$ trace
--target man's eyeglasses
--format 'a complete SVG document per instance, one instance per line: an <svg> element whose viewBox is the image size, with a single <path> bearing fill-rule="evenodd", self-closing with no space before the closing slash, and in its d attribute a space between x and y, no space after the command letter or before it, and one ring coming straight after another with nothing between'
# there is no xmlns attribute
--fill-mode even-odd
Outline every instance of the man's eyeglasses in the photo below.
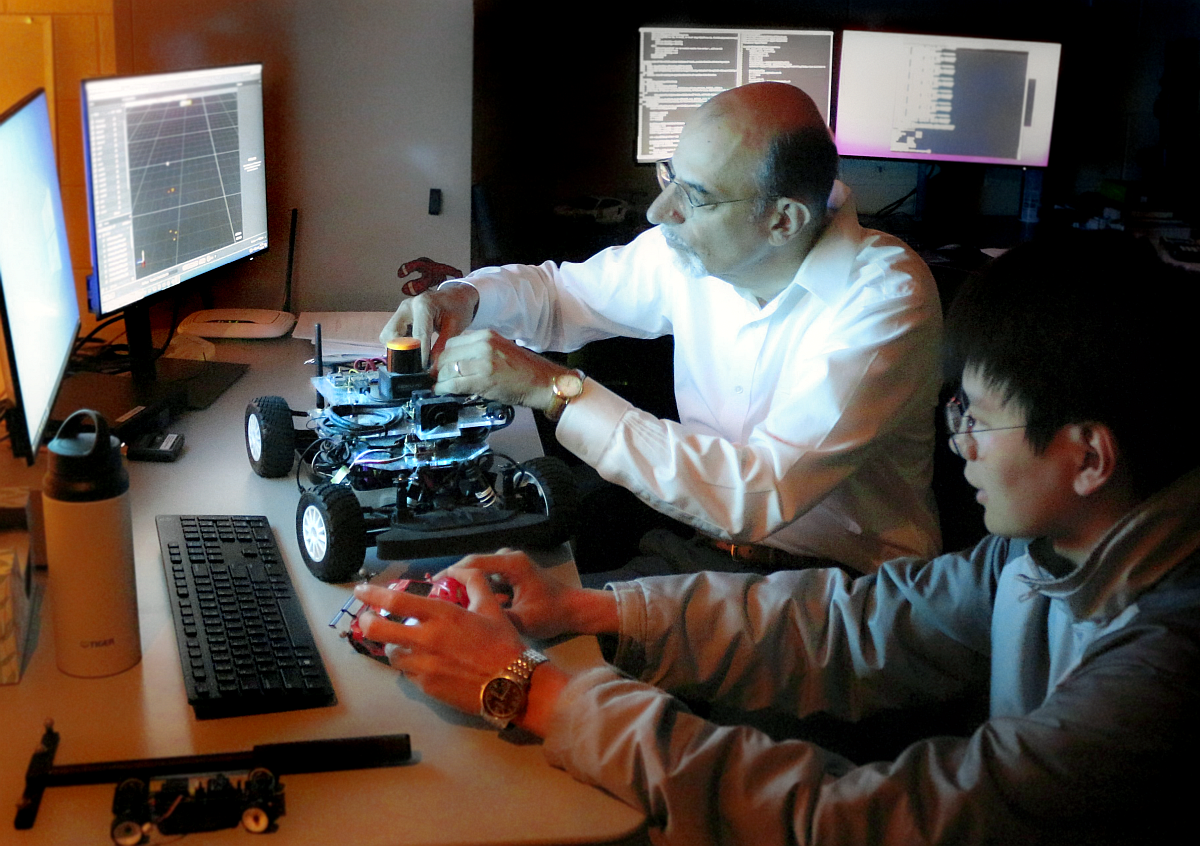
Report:
<svg viewBox="0 0 1200 846"><path fill-rule="evenodd" d="M672 184L676 187L691 209L710 207L756 199L758 195L730 200L706 201L697 197L693 189L678 181L670 159L656 161L656 175L660 188L664 193Z"/></svg>
<svg viewBox="0 0 1200 846"><path fill-rule="evenodd" d="M950 447L955 454L963 458L972 459L974 455L967 455L973 450L966 450L961 447L958 439L963 436L973 436L980 433L987 432L1020 429L1026 428L1026 424L1014 426L996 427L981 429L976 427L976 422L974 417L968 413L968 407L965 397L959 393L949 399L944 408Z"/></svg>

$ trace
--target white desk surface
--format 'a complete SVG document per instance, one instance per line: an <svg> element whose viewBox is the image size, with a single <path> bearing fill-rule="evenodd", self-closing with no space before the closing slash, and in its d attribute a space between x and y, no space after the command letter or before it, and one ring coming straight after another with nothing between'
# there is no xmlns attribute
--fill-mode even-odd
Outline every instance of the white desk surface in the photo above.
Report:
<svg viewBox="0 0 1200 846"><path fill-rule="evenodd" d="M502 739L479 718L461 714L428 699L391 669L354 652L326 625L347 597L347 587L321 583L308 572L298 550L294 526L298 495L294 477L270 480L255 476L246 459L242 432L244 405L255 396L275 394L285 397L293 409L310 409L315 395L309 385L311 344L294 339L219 342L221 360L249 362L252 368L207 410L187 413L170 426L187 437L183 456L172 464L129 463L143 659L134 669L105 679L75 679L56 668L50 610L43 601L35 650L21 682L0 688L0 789L0 842L16 844L108 843L114 784L47 789L33 830L14 831L11 821L24 786L24 773L48 716L61 734L56 765L250 750L256 744L405 732L411 736L414 763L401 767L284 776L287 810L267 842L337 844L568 843L616 841L640 830L642 816L601 791L583 785L545 763L539 744L519 745ZM166 513L265 514L272 524L340 701L334 707L197 722L186 700L153 517ZM519 458L540 453L531 415L522 409L515 423L490 438L494 448ZM561 665L577 669L601 661L594 639L577 637L547 650ZM186 843L247 843L245 830L232 829L188 835ZM565 547L540 558L565 579L578 578ZM170 840L156 833L151 842Z"/></svg>

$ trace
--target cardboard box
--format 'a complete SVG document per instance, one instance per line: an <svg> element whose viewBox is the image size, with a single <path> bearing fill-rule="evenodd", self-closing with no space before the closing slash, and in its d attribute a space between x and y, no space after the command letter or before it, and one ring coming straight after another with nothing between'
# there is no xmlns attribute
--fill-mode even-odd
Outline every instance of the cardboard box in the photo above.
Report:
<svg viewBox="0 0 1200 846"><path fill-rule="evenodd" d="M34 604L32 569L28 561L28 533L9 531L0 533L0 684L13 684L19 681L27 658L27 648L32 621L32 611Z"/></svg>

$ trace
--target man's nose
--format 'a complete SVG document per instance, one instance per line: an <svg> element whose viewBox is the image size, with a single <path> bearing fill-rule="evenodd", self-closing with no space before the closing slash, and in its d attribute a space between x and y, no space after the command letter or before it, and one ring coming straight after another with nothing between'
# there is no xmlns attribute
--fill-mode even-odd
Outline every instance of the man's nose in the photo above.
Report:
<svg viewBox="0 0 1200 846"><path fill-rule="evenodd" d="M649 222L656 225L661 224L681 224L685 218L674 196L673 185L668 185L651 204L646 215Z"/></svg>

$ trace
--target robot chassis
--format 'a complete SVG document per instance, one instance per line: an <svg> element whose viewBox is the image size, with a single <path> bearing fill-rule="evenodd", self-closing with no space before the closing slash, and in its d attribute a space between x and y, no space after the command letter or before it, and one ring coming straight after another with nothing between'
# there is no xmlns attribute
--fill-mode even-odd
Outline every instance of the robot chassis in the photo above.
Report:
<svg viewBox="0 0 1200 846"><path fill-rule="evenodd" d="M325 374L318 355L318 375L311 380L318 393L318 408L295 412L281 396L260 396L248 404L244 418L245 444L251 467L262 478L286 477L297 463L297 482L301 492L296 519L297 538L306 565L321 581L344 582L353 579L363 565L367 546L374 543L380 560L396 560L493 551L503 546L550 548L570 538L577 520L578 498L572 473L559 458L541 457L518 463L488 447L488 434L512 423L513 407L474 396L433 395L431 378L426 372L396 373L388 369L336 368ZM293 424L298 418L306 421L302 429Z"/></svg>

